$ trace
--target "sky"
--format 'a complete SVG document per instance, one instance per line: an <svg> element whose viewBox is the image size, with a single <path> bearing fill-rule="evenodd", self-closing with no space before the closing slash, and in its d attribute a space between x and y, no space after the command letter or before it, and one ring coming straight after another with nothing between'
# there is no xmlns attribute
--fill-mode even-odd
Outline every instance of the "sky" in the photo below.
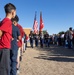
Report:
<svg viewBox="0 0 74 75"><path fill-rule="evenodd" d="M36 10L37 12L37 16L38 26L40 23L40 11L42 11L42 16L44 24L44 29L42 30L46 30L50 33L48 34L52 34L55 33L56 34L61 31L65 31L69 29L69 27L73 27L74 30L74 0L0 0L0 15L1 21L5 16L4 5L8 3L12 3L16 6L17 10L15 11L17 11L17 15L18 15L20 20L19 23L23 28L33 28L34 19L35 13Z"/></svg>

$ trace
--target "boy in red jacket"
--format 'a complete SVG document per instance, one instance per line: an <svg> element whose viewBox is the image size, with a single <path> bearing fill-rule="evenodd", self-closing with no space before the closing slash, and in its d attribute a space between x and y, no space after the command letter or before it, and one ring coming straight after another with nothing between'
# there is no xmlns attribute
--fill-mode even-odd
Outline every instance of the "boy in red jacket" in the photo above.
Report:
<svg viewBox="0 0 74 75"><path fill-rule="evenodd" d="M4 8L5 10L6 16L2 21L0 24L0 75L10 75L10 50L11 46L12 34L12 24L11 19L15 17L16 13L16 8L13 4L9 3L7 4L6 4Z"/></svg>
<svg viewBox="0 0 74 75"><path fill-rule="evenodd" d="M17 27L19 28L20 32L21 39L17 42L18 44L18 51L17 62L18 62L17 67L17 72L19 72L19 68L20 60L22 53L21 55L22 51L22 39L24 35L24 31L21 25L18 24Z"/></svg>

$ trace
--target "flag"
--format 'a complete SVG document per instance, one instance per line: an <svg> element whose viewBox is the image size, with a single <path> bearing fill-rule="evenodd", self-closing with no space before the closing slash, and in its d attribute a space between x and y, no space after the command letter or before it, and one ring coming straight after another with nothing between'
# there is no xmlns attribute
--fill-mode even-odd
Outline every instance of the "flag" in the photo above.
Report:
<svg viewBox="0 0 74 75"><path fill-rule="evenodd" d="M34 33L37 33L38 29L38 23L36 19L36 13L35 11L35 15L33 27Z"/></svg>
<svg viewBox="0 0 74 75"><path fill-rule="evenodd" d="M40 24L39 31L42 31L43 27L44 29L44 24L42 18L42 12L40 12Z"/></svg>

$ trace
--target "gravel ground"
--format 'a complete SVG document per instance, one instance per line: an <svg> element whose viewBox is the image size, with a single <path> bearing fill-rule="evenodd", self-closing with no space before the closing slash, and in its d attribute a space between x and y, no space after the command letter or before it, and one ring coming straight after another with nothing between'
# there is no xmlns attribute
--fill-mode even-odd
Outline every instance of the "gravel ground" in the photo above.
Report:
<svg viewBox="0 0 74 75"><path fill-rule="evenodd" d="M74 75L74 51L70 49L66 49L62 47L54 46L50 46L50 48L42 48L44 49L37 47L39 48L32 48L34 49L30 48L27 48L26 52L23 54L23 59L20 65L21 66L20 69L20 75Z"/></svg>

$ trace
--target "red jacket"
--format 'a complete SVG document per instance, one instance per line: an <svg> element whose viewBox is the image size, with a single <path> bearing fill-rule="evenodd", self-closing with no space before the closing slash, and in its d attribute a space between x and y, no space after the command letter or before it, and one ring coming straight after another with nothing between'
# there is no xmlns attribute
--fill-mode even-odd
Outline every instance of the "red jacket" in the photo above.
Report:
<svg viewBox="0 0 74 75"><path fill-rule="evenodd" d="M21 40L18 41L17 44L18 42L18 47L22 47L22 41L23 35L24 37L24 31L21 25L18 24L17 27L19 28L21 37Z"/></svg>
<svg viewBox="0 0 74 75"><path fill-rule="evenodd" d="M74 37L74 32L73 34L73 39Z"/></svg>

